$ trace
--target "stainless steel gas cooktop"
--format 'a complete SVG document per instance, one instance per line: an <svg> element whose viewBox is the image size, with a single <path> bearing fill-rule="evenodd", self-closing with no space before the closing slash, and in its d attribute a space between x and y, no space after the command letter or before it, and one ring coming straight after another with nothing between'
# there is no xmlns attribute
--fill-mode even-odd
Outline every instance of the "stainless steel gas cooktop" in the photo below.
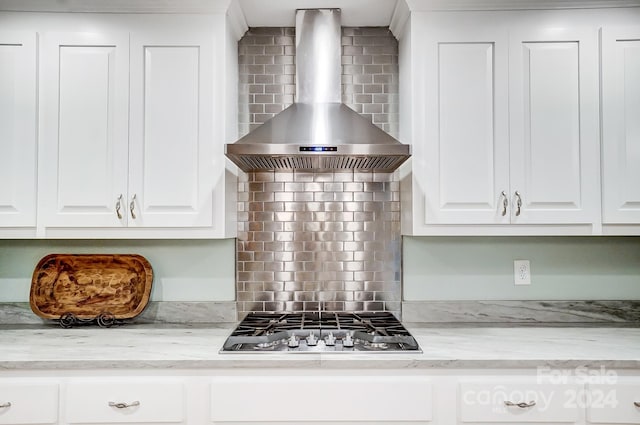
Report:
<svg viewBox="0 0 640 425"><path fill-rule="evenodd" d="M407 352L420 353L421 350L413 336L409 333L395 316L388 312L369 312L358 313L322 312L274 313L249 313L227 339L220 353L305 352L384 352L390 353Z"/></svg>

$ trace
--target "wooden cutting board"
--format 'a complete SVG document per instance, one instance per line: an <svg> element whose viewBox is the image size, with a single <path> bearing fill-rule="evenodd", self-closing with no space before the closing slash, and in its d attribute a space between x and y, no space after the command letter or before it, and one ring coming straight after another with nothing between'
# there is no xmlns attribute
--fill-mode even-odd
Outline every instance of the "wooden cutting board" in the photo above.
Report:
<svg viewBox="0 0 640 425"><path fill-rule="evenodd" d="M70 313L81 319L92 319L102 314L111 314L117 319L130 319L140 314L148 303L152 287L153 273L150 263L143 256L132 254L128 255L114 254L50 254L40 260L33 273L30 295L30 305L35 314L44 319L59 319L62 315Z"/></svg>

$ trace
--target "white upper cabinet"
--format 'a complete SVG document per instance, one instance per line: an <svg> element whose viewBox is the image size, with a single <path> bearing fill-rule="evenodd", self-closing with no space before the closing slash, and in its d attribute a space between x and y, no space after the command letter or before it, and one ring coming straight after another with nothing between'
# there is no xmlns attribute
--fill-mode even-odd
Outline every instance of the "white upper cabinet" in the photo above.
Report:
<svg viewBox="0 0 640 425"><path fill-rule="evenodd" d="M126 197L128 158L128 91L129 51L127 34L73 34L47 33L42 36L41 57L41 84L40 185L41 217L45 227L110 227L127 225Z"/></svg>
<svg viewBox="0 0 640 425"><path fill-rule="evenodd" d="M412 13L409 27L400 39L400 52L410 52L416 59L400 60L401 75L409 74L412 90L401 90L401 96L408 95L411 99L401 111L401 125L411 137L413 153L411 174L403 176L403 197L412 199L404 203L410 211L403 211L403 232L416 235L533 234L591 234L600 224L600 204L598 78L598 57L597 28L566 25L557 28L525 18L527 14L501 12L483 13L466 12L462 13Z"/></svg>
<svg viewBox="0 0 640 425"><path fill-rule="evenodd" d="M43 198L45 227L206 227L212 225L212 118L212 38L205 35L188 37L178 36L132 35L130 46L128 34L44 34L43 39L43 103L43 184L46 188Z"/></svg>
<svg viewBox="0 0 640 425"><path fill-rule="evenodd" d="M426 61L424 74L426 111L424 122L425 139L415 141L424 145L424 189L426 194L424 212L424 223L453 224L480 223L509 223L509 216L503 206L502 191L509 191L509 160L507 76L507 32L502 30L468 28L456 30L438 27L429 27L420 45Z"/></svg>
<svg viewBox="0 0 640 425"><path fill-rule="evenodd" d="M551 224L591 224L599 221L599 166L598 57L597 32L593 29L581 30L549 28L530 30L515 29L510 32L509 67L510 143L511 206L512 223Z"/></svg>
<svg viewBox="0 0 640 425"><path fill-rule="evenodd" d="M37 115L36 104L36 33L8 32L0 32L0 234L11 237L29 228L35 230L36 222L36 196L37 192L36 153L36 119Z"/></svg>
<svg viewBox="0 0 640 425"><path fill-rule="evenodd" d="M640 224L640 27L618 28L605 26L601 33L602 57L602 155L603 177L603 224Z"/></svg>
<svg viewBox="0 0 640 425"><path fill-rule="evenodd" d="M130 15L52 16L48 26L56 28L77 22L79 29L92 28L92 33L43 31L40 52L40 110L38 235L47 238L202 238L232 236L235 229L233 215L235 176L227 170L223 144L236 138L237 114L237 41L239 30L233 31L225 15Z"/></svg>
<svg viewBox="0 0 640 425"><path fill-rule="evenodd" d="M212 104L213 54L212 37L204 35L178 36L134 33L131 38L131 82L129 160L129 225L148 227L168 227L211 226L213 221L212 208L213 154Z"/></svg>

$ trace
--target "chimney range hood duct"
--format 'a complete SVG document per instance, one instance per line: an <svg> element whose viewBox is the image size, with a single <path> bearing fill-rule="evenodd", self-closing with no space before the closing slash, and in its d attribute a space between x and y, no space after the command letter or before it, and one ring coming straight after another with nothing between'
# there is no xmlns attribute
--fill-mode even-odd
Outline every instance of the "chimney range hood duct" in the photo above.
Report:
<svg viewBox="0 0 640 425"><path fill-rule="evenodd" d="M314 171L349 170L391 172L398 168L410 155L410 146L401 143L360 115L341 103L341 30L339 9L310 9L296 11L296 98L297 102L234 143L225 145L225 155L244 171L280 171L299 170Z"/></svg>

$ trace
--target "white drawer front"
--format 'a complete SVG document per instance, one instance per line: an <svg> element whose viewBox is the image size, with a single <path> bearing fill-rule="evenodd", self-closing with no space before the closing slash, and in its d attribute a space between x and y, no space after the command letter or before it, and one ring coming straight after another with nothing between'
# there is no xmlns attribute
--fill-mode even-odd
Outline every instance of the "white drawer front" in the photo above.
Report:
<svg viewBox="0 0 640 425"><path fill-rule="evenodd" d="M74 424L115 423L179 423L185 420L185 394L183 382L175 380L163 380L131 381L127 380L103 382L86 380L82 382L73 382L68 385L66 401L67 422ZM110 403L124 403L132 406L124 407L110 406Z"/></svg>
<svg viewBox="0 0 640 425"><path fill-rule="evenodd" d="M211 387L211 420L215 422L232 422L271 421L294 422L333 421L363 421L367 423L379 421L388 421L394 423L409 421L432 421L432 392L430 383L426 377L411 377L313 376L269 376L229 377L214 377Z"/></svg>
<svg viewBox="0 0 640 425"><path fill-rule="evenodd" d="M483 382L460 382L458 396L461 422L482 422L486 423L517 422L542 422L573 423L580 420L580 406L571 401L575 400L574 395L584 392L583 385L557 384L538 384L534 382L521 382L487 381ZM507 406L507 402L518 404L534 402L536 404L530 407Z"/></svg>
<svg viewBox="0 0 640 425"><path fill-rule="evenodd" d="M640 383L638 384L588 384L588 399L584 401L587 406L587 418L590 423L620 424L640 424L640 406L636 406L634 403L640 404Z"/></svg>
<svg viewBox="0 0 640 425"><path fill-rule="evenodd" d="M14 425L31 424L53 424L57 423L58 415L58 384L24 384L0 383L0 406L5 406L0 408L0 424L10 424Z"/></svg>

